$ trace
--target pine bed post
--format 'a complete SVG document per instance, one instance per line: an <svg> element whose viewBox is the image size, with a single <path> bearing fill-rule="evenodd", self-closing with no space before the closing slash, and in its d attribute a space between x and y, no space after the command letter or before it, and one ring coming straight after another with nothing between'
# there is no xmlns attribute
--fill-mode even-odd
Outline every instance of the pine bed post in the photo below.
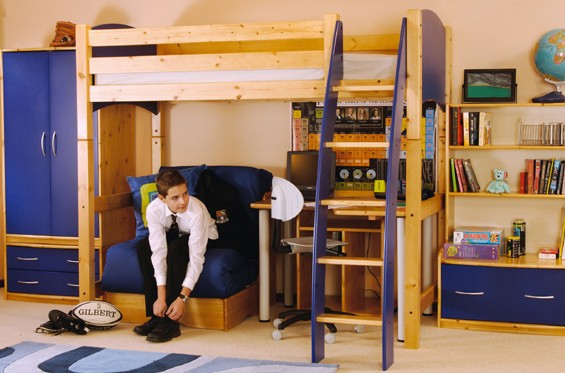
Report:
<svg viewBox="0 0 565 373"><path fill-rule="evenodd" d="M92 114L92 104L90 100L90 79L88 62L91 56L91 50L88 46L88 35L90 27L83 25L76 25L76 32L77 112L77 149L78 181L78 217L79 223L78 228L79 274L79 302L95 299L95 258L94 235L94 152Z"/></svg>
<svg viewBox="0 0 565 373"><path fill-rule="evenodd" d="M420 341L420 329L421 307L420 303L421 287L421 267L422 263L421 252L422 243L421 234L422 215L421 206L421 168L420 119L422 115L422 15L420 10L407 10L407 43L410 47L407 51L407 150L407 163L411 171L407 175L406 220L405 231L406 238L405 283L405 310L404 315L406 326L406 332L404 346L410 349L418 349Z"/></svg>

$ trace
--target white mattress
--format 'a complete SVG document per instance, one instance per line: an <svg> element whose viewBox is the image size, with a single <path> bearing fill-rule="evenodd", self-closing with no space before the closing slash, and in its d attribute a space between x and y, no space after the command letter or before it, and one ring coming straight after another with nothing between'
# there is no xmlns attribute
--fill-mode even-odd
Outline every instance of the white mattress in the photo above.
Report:
<svg viewBox="0 0 565 373"><path fill-rule="evenodd" d="M96 85L117 85L140 84L190 83L221 82L264 81L309 80L321 80L324 76L323 69L309 68L311 69L280 69L221 71L173 72L139 73L96 74ZM344 53L344 79L351 80L363 80L394 79L396 64L396 55Z"/></svg>

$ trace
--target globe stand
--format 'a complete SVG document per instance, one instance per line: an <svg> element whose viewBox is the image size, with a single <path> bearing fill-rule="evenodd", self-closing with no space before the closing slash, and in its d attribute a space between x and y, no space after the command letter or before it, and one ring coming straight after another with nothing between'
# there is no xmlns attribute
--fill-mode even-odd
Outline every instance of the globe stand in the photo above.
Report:
<svg viewBox="0 0 565 373"><path fill-rule="evenodd" d="M542 96L538 97L532 99L532 102L537 103L561 103L565 102L565 95L563 95L562 90L563 86L565 85L565 81L558 82L545 78L544 80L549 83L556 85L556 90L548 93Z"/></svg>

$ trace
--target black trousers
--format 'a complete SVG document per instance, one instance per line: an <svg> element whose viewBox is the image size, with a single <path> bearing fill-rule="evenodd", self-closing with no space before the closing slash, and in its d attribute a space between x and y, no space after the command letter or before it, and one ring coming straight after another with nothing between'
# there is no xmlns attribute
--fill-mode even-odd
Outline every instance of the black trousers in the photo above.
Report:
<svg viewBox="0 0 565 373"><path fill-rule="evenodd" d="M167 264L166 299L167 306L170 306L180 293L182 288L182 284L185 278L189 260L188 239L189 235L181 235L180 237L169 240L166 260ZM151 260L151 250L148 237L139 242L137 249L138 258L144 281L145 302L146 314L149 317L153 316L153 305L158 297L157 286L154 274L154 269Z"/></svg>

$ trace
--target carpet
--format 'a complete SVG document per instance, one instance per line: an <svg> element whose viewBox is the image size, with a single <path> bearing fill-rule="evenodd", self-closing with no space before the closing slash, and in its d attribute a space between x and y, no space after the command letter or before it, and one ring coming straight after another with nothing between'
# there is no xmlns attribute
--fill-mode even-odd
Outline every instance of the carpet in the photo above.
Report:
<svg viewBox="0 0 565 373"><path fill-rule="evenodd" d="M260 373L267 372L328 373L337 371L337 365L299 363L229 358L182 354L123 350L84 346L79 347L45 343L29 342L23 342L16 345L0 349L0 372L15 373L49 372L54 373L115 373L119 372L170 373L179 373L190 372L198 373L227 372L231 373L254 372Z"/></svg>

